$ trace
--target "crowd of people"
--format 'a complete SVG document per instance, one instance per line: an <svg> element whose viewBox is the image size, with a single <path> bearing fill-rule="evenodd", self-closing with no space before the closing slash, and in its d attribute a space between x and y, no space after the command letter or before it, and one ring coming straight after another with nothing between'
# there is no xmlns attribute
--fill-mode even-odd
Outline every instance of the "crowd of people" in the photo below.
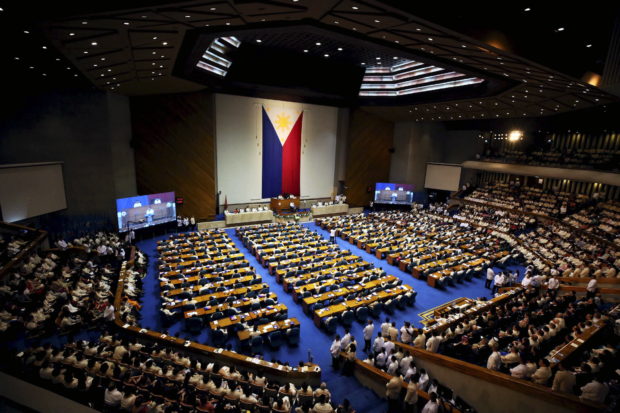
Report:
<svg viewBox="0 0 620 413"><path fill-rule="evenodd" d="M605 202L600 202L579 211L564 218L563 221L567 224L573 227L590 233L614 243L620 247L620 202L616 201L609 201Z"/></svg>
<svg viewBox="0 0 620 413"><path fill-rule="evenodd" d="M268 379L262 371L243 371L234 366L223 365L151 343L144 343L103 332L98 341L71 341L59 349L49 345L36 346L19 353L12 363L12 368L21 376L100 410L112 412L205 412L209 413L274 412L355 413L347 399L340 405L333 403L330 392L325 383L315 388L303 383L296 385L290 382Z"/></svg>
<svg viewBox="0 0 620 413"><path fill-rule="evenodd" d="M587 201L587 196L582 194L572 194L549 191L534 187L524 187L520 185L519 181L511 182L507 183L488 183L483 186L477 187L468 195L463 199L476 203L492 207L497 207L520 212L526 212L537 215L553 217L562 217L572 212Z"/></svg>
<svg viewBox="0 0 620 413"><path fill-rule="evenodd" d="M0 316L0 330L10 337L24 330L31 337L56 333L67 333L87 326L92 328L114 319L113 298L121 263L125 256L127 247L115 234L99 233L95 235L74 240L69 248L69 244L59 241L62 248L42 255L35 251L1 281L0 294L3 298ZM139 276L135 288L139 289ZM138 272L142 267L136 266Z"/></svg>

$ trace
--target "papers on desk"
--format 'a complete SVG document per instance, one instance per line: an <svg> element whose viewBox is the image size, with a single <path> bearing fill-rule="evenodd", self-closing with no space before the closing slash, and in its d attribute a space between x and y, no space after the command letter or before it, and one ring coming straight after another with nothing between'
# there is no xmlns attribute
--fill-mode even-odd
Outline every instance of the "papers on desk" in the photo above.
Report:
<svg viewBox="0 0 620 413"><path fill-rule="evenodd" d="M129 324L124 324L123 327L125 329L129 327L131 325Z"/></svg>
<svg viewBox="0 0 620 413"><path fill-rule="evenodd" d="M223 352L223 349L221 348L217 348L219 349L214 350L214 353L219 354Z"/></svg>
<svg viewBox="0 0 620 413"><path fill-rule="evenodd" d="M139 333L143 334L147 332L148 330L144 328L143 328L139 330Z"/></svg>
<svg viewBox="0 0 620 413"><path fill-rule="evenodd" d="M184 347L189 347L191 345L191 341L187 340L186 342L185 340Z"/></svg>
<svg viewBox="0 0 620 413"><path fill-rule="evenodd" d="M576 348L580 347L579 346L577 343L571 342L570 345Z"/></svg>
<svg viewBox="0 0 620 413"><path fill-rule="evenodd" d="M195 316L199 313L196 311L190 311L192 312L188 312L187 315L189 317Z"/></svg>

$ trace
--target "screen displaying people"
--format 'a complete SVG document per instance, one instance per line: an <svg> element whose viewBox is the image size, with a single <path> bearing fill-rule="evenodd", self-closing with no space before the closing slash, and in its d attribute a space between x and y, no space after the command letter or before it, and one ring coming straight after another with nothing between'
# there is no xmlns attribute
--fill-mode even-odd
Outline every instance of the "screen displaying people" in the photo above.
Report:
<svg viewBox="0 0 620 413"><path fill-rule="evenodd" d="M413 185L393 183L376 183L374 201L375 203L394 204L409 204L413 203L414 190Z"/></svg>
<svg viewBox="0 0 620 413"><path fill-rule="evenodd" d="M117 199L117 215L118 227L121 232L157 225L176 220L175 192L169 192Z"/></svg>

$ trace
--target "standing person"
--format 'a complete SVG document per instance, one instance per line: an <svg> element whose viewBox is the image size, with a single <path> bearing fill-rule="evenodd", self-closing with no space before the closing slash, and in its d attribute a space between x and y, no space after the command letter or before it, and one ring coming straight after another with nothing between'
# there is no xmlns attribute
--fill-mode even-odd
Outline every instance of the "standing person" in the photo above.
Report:
<svg viewBox="0 0 620 413"><path fill-rule="evenodd" d="M335 243L336 233L336 229L334 228L332 228L330 232L330 241L331 243Z"/></svg>
<svg viewBox="0 0 620 413"><path fill-rule="evenodd" d="M393 376L386 385L386 396L388 400L388 413L395 413L400 412L401 407L399 402L402 385L403 381L401 376Z"/></svg>
<svg viewBox="0 0 620 413"><path fill-rule="evenodd" d="M504 277L503 272L499 272L494 278L494 283L493 287L492 292L493 295L497 293L499 289L503 287L504 281Z"/></svg>
<svg viewBox="0 0 620 413"><path fill-rule="evenodd" d="M555 296L559 288L560 284L559 280L556 277L553 273L552 273L547 283L547 291L553 295L554 296Z"/></svg>
<svg viewBox="0 0 620 413"><path fill-rule="evenodd" d="M485 287L486 288L490 289L491 287L491 283L493 280L495 276L494 272L491 266L487 270L486 276Z"/></svg>
<svg viewBox="0 0 620 413"><path fill-rule="evenodd" d="M434 391L429 394L430 399L425 405L423 409L422 408L422 413L437 413L439 410L439 405L437 401L437 395Z"/></svg>
<svg viewBox="0 0 620 413"><path fill-rule="evenodd" d="M595 296L597 289L597 281L596 277L593 273L589 282L586 288L587 292L586 297L588 298L592 298Z"/></svg>
<svg viewBox="0 0 620 413"><path fill-rule="evenodd" d="M407 391L404 400L404 413L417 413L418 392L417 383L419 379L419 375L417 373L410 377L408 381Z"/></svg>
<svg viewBox="0 0 620 413"><path fill-rule="evenodd" d="M332 367L337 370L339 369L340 355L341 347L341 343L340 336L337 334L334 339L330 348L330 352L332 357Z"/></svg>
<svg viewBox="0 0 620 413"><path fill-rule="evenodd" d="M190 222L188 217L185 217L183 220L183 224L185 232L186 230L187 232L190 228L189 226Z"/></svg>
<svg viewBox="0 0 620 413"><path fill-rule="evenodd" d="M193 215L190 219L191 228L192 230L196 230L197 229L196 226L196 221Z"/></svg>
<svg viewBox="0 0 620 413"><path fill-rule="evenodd" d="M374 324L371 319L368 319L367 326L363 329L364 345L363 351L367 353L371 350L371 342L373 334L374 328Z"/></svg>

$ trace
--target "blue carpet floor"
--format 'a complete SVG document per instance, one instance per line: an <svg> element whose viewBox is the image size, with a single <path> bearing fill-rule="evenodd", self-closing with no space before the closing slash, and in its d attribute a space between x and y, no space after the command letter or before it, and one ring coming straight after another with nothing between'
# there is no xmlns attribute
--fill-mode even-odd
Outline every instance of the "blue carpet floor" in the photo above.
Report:
<svg viewBox="0 0 620 413"><path fill-rule="evenodd" d="M315 326L311 319L283 288L245 247L232 229L225 229L229 236L244 254L256 271L278 296L279 301L287 306L289 317L298 319L301 324L301 340L299 346L295 347L284 346L276 350L265 348L263 352L266 360L274 359L294 365L311 357L322 369L322 379L326 381L335 401L340 403L345 397L350 400L359 413L384 412L387 404L370 390L363 387L352 377L343 376L331 369L331 358L328 350L333 338ZM418 293L415 305L404 310L397 310L390 318L400 327L406 321L410 321L417 326L421 327L419 313L459 297L490 297L490 291L484 288L484 279L480 278L440 290L428 286L425 281L420 281L366 252L338 238L337 243L342 249L346 249L381 268L412 286ZM156 241L167 236L141 241L138 245L150 258L147 274L144 280L144 292L142 312L142 325L147 328L164 332L159 316L160 300L159 283L157 277L157 266ZM171 325L167 330L169 335L178 335L201 343L212 344L208 328L197 335L191 335L183 330L183 321ZM350 330L359 343L363 343L362 333L363 325L355 322ZM328 239L330 234L313 223L304 223L309 229ZM375 334L384 317L375 321ZM238 343L232 338L229 342L238 350ZM365 358L360 346L358 357ZM344 335L344 327L339 327L338 333Z"/></svg>

